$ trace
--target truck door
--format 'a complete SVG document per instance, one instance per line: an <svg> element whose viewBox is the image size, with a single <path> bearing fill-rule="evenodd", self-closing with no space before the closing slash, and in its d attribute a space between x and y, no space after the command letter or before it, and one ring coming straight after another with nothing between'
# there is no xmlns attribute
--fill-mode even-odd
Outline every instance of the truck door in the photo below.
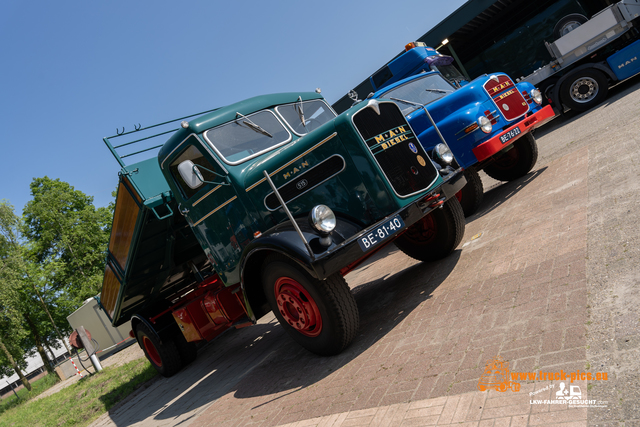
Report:
<svg viewBox="0 0 640 427"><path fill-rule="evenodd" d="M239 282L238 265L243 246L250 242L250 229L245 224L247 214L228 178L228 173L203 146L195 135L191 135L179 147L176 154L168 158L170 175L177 190L176 198L179 202L179 209L189 223L209 260L224 282L230 284Z"/></svg>

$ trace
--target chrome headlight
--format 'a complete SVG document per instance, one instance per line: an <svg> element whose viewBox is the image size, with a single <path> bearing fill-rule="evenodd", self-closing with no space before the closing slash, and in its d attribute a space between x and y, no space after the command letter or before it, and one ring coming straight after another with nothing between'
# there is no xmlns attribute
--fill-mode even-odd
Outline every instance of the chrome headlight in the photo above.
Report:
<svg viewBox="0 0 640 427"><path fill-rule="evenodd" d="M441 143L434 146L434 154L438 159L443 161L447 165L452 163L454 159L454 155L453 154L447 145Z"/></svg>
<svg viewBox="0 0 640 427"><path fill-rule="evenodd" d="M542 96L541 92L537 89L533 89L530 93L532 98L536 104L540 105L541 104L543 99Z"/></svg>
<svg viewBox="0 0 640 427"><path fill-rule="evenodd" d="M492 129L492 125L490 120L485 116L479 116L477 122L481 129L484 133L491 133Z"/></svg>
<svg viewBox="0 0 640 427"><path fill-rule="evenodd" d="M336 223L336 218L334 213L328 206L324 205L317 205L310 211L309 216L309 221L312 227L318 231L323 234L327 234L334 230Z"/></svg>

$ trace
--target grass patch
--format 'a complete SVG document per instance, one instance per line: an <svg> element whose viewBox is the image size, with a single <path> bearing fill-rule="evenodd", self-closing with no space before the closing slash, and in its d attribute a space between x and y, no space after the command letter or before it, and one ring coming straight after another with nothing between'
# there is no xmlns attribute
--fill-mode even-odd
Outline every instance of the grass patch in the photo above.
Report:
<svg viewBox="0 0 640 427"><path fill-rule="evenodd" d="M118 367L107 367L100 373L86 377L54 394L38 400L31 400L36 395L27 393L30 400L21 399L12 406L0 412L0 426L27 426L31 427L42 426L86 426L126 397L142 385L157 375L157 371L150 365L146 358L141 358Z"/></svg>
<svg viewBox="0 0 640 427"><path fill-rule="evenodd" d="M31 392L24 388L16 391L18 397L12 393L0 401L0 416L6 411L35 397L59 382L57 375L45 375L45 376L36 381L31 382L32 390Z"/></svg>

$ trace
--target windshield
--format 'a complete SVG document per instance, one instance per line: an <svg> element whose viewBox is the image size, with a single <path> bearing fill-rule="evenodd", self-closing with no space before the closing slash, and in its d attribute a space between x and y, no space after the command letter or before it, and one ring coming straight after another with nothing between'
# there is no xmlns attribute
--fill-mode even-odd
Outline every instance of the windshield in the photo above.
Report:
<svg viewBox="0 0 640 427"><path fill-rule="evenodd" d="M441 66L432 65L431 68L435 71L439 71L444 77L446 79L453 83L459 86L459 82L466 80L464 76L460 73L456 67L452 65L439 65Z"/></svg>
<svg viewBox="0 0 640 427"><path fill-rule="evenodd" d="M316 129L336 117L336 115L323 100L310 100L312 101L296 102L297 103L283 105L276 107L276 111L283 117L286 122L294 131L298 135L304 135Z"/></svg>
<svg viewBox="0 0 640 427"><path fill-rule="evenodd" d="M398 105L405 116L419 108L445 96L454 91L454 87L439 74L430 74L421 78L417 78L383 93L380 97L388 98L394 100Z"/></svg>
<svg viewBox="0 0 640 427"><path fill-rule="evenodd" d="M207 131L205 135L206 140L210 143L226 163L234 165L238 164L288 142L291 140L291 135L277 118L273 112L265 110L247 116L237 113L235 120Z"/></svg>

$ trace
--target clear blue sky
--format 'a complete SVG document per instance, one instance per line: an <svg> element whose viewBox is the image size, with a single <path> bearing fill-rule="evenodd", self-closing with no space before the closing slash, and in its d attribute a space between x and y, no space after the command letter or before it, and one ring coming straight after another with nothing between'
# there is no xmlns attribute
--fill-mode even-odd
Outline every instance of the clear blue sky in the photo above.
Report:
<svg viewBox="0 0 640 427"><path fill-rule="evenodd" d="M10 200L18 214L30 199L29 185L34 177L60 178L94 198L96 206L107 206L117 183L118 165L102 141L102 137L113 135L118 127L131 131L138 122L144 126L225 105L256 95L280 92L311 91L318 87L331 104L402 50L405 44L418 38L463 4L464 0L435 1L327 0L320 2L290 1L122 1L64 1L60 2L4 0L0 4L0 47L2 91L0 95L0 139L2 158L0 199Z"/></svg>

